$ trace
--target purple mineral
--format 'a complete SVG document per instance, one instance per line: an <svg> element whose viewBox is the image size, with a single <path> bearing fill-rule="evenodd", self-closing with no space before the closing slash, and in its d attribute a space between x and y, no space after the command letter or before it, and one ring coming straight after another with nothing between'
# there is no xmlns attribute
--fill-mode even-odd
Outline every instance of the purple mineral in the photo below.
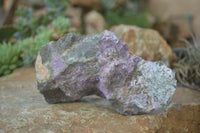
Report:
<svg viewBox="0 0 200 133"><path fill-rule="evenodd" d="M109 31L102 32L104 33L84 36L80 36L70 33L62 37L56 42L50 42L42 47L39 52L36 63L36 70L37 84L38 88L45 98L48 103L73 102L81 99L82 97L90 95L96 95L105 98L110 102L113 109L122 114L128 115L137 114L152 113L161 110L165 110L169 104L172 97L176 89L176 81L174 72L166 66L158 62L152 62L143 60L142 58L129 53L128 46L111 32Z"/></svg>

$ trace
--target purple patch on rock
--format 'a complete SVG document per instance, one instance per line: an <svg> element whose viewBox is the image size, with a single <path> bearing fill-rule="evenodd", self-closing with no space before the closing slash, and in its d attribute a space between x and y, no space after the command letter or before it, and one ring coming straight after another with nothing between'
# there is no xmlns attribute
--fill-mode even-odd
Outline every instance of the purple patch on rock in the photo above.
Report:
<svg viewBox="0 0 200 133"><path fill-rule="evenodd" d="M51 63L50 61L50 66L51 66L54 72L54 77L58 76L60 72L62 72L66 66L66 63L65 65L63 58L62 60L61 55L58 54L55 50L52 45L54 45L53 42L51 42L47 45L49 45L49 48L51 52L52 58Z"/></svg>

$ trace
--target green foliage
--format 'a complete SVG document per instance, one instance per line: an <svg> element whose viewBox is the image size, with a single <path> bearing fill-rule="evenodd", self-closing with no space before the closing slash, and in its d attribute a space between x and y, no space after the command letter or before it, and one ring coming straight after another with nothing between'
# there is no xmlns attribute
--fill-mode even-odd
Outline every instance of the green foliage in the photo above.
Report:
<svg viewBox="0 0 200 133"><path fill-rule="evenodd" d="M65 12L67 7L68 7L68 4L66 0L45 0L45 5L47 8L47 12L44 16L43 14L40 18L39 16L38 20L39 24L45 26L49 24L55 19L60 16L65 16Z"/></svg>
<svg viewBox="0 0 200 133"><path fill-rule="evenodd" d="M59 17L54 20L52 25L55 30L56 28L56 30L60 32L58 34L67 32L68 30L69 32L70 26L69 19L64 17Z"/></svg>
<svg viewBox="0 0 200 133"><path fill-rule="evenodd" d="M10 73L16 68L24 64L24 66L28 66L33 65L36 59L37 54L41 46L47 43L52 40L51 35L58 36L60 36L59 37L65 33L70 31L70 26L69 19L64 17L64 14L67 7L67 3L66 0L55 0L57 1L49 0L45 0L45 4L46 4L48 10L47 14L44 15L39 18L35 17L31 8L21 7L17 10L16 14L18 17L16 23L13 28L9 29L11 27L6 27L6 29L1 28L0 33L2 32L4 34L1 34L0 39L5 38L5 33L9 32L9 36L10 38L10 33L16 32L17 29L17 31L18 39L15 45L5 43L1 44L0 45L0 76L5 75ZM48 29L47 27L51 22L51 24ZM7 33L6 36L7 38Z"/></svg>
<svg viewBox="0 0 200 133"><path fill-rule="evenodd" d="M107 9L105 10L111 10L115 3L115 0L101 0L102 5Z"/></svg>
<svg viewBox="0 0 200 133"><path fill-rule="evenodd" d="M39 26L45 26L51 23L52 21L53 20L59 16L64 16L64 14L68 4L66 0L45 0L45 5L47 6L47 10L48 10L46 14L38 18L35 16L34 16L32 8L22 7L19 8L16 12L16 14L18 17L16 21L15 28L17 29L19 37L22 38L28 37L30 36L34 36L38 33L36 32Z"/></svg>
<svg viewBox="0 0 200 133"><path fill-rule="evenodd" d="M124 8L120 8L122 7L118 8L114 11L108 11L105 16L106 21L109 26L116 24L115 25L121 24L136 25L140 27L147 28L149 27L149 23L147 17L148 13L147 11L143 11L136 13L135 13L131 11L125 11L124 13Z"/></svg>
<svg viewBox="0 0 200 133"><path fill-rule="evenodd" d="M57 1L51 0L45 0L45 4L47 8L47 13L39 18L36 18L33 13L33 11L31 8L21 7L18 9L16 13L18 17L15 27L17 29L18 33L20 39L17 41L17 45L22 51L21 57L23 61L24 66L29 66L34 64L37 54L41 46L47 43L51 40L51 35L57 36L62 35L66 32L69 31L69 27L70 27L69 21L67 18L63 17L66 9L68 4L66 0L55 0ZM50 24L51 22L52 23L52 29L47 29L46 26Z"/></svg>
<svg viewBox="0 0 200 133"><path fill-rule="evenodd" d="M58 16L63 16L66 9L68 5L67 1L65 0L45 0L45 4L48 8L48 10L49 14L47 15L52 15L53 19L54 18Z"/></svg>
<svg viewBox="0 0 200 133"><path fill-rule="evenodd" d="M35 37L31 37L24 39L18 41L17 44L22 51L23 51L21 55L21 58L22 56L24 66L28 66L33 65L36 59L37 54L41 46L47 43L51 40L50 35L54 33L53 32L52 30L48 30L48 29L44 27L39 27L41 28L37 30L37 36Z"/></svg>
<svg viewBox="0 0 200 133"><path fill-rule="evenodd" d="M179 61L173 64L174 68L173 68L176 73L176 77L179 82L183 85L191 88L200 90L200 40L199 40L192 35L192 41L194 42L190 43L189 41L185 40L184 40L188 46L185 50L186 52L186 54L184 58L179 58Z"/></svg>
<svg viewBox="0 0 200 133"><path fill-rule="evenodd" d="M10 73L16 68L20 66L22 66L22 61L21 63L20 58L21 50L15 45L13 45L9 43L5 43L5 42L1 44L0 45L0 76L9 74Z"/></svg>
<svg viewBox="0 0 200 133"><path fill-rule="evenodd" d="M16 21L15 27L19 33L21 37L25 37L32 36L36 34L36 30L38 26L39 25L36 17L35 18L33 12L32 8L20 7L16 12L16 14L18 17Z"/></svg>
<svg viewBox="0 0 200 133"><path fill-rule="evenodd" d="M23 61L24 66L29 66L34 65L35 59L36 61L37 54L41 46L48 43L50 40L51 42L51 35L58 36L62 35L66 32L70 30L69 23L69 22L68 18L62 17L57 17L52 23L52 29L49 29L43 26L42 26L36 30L36 36L34 37L30 37L23 39L19 40L17 43L18 46L22 51L21 57Z"/></svg>
<svg viewBox="0 0 200 133"><path fill-rule="evenodd" d="M20 55L22 58L24 66L28 66L33 62L32 57L32 52L31 54L30 50L33 44L33 38L29 37L31 38L28 38L21 40L18 41L17 44L22 51L21 55Z"/></svg>
<svg viewBox="0 0 200 133"><path fill-rule="evenodd" d="M12 37L12 36L16 31L16 29L12 26L2 26L4 27L0 27L0 42L7 40L11 37Z"/></svg>
<svg viewBox="0 0 200 133"><path fill-rule="evenodd" d="M104 5L105 9L103 12L104 15L107 23L108 25L109 26L121 24L135 25L140 27L147 28L151 25L150 24L147 17L148 17L148 12L143 6L145 0L127 0L125 4L120 6L117 8L113 8L115 4L117 4L118 1L116 0L101 0L101 3Z"/></svg>

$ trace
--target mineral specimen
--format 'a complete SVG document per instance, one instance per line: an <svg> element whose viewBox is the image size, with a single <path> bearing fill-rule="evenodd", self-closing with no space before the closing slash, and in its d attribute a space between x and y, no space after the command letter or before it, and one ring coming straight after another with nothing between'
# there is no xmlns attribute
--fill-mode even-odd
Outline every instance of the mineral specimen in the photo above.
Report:
<svg viewBox="0 0 200 133"><path fill-rule="evenodd" d="M36 67L37 87L44 96L48 103L73 102L81 99L82 97L94 94L110 101L112 108L118 112L125 115L151 113L160 110L165 110L171 99L176 89L176 81L174 72L166 66L158 62L152 62L143 60L142 58L129 53L128 46L124 42L119 39L111 31L104 31L104 33L84 36L80 36L70 33L62 37L56 42L50 42L42 47L39 52L36 63Z"/></svg>

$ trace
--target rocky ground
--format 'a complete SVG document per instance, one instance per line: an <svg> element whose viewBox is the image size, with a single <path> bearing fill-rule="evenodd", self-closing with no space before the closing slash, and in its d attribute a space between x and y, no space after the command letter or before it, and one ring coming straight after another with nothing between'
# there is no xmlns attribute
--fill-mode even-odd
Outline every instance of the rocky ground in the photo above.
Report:
<svg viewBox="0 0 200 133"><path fill-rule="evenodd" d="M141 133L197 133L200 129L200 92L186 88L178 87L176 92L173 98L171 106L166 114L154 115L146 115L124 116L117 113L109 109L83 102L59 104L50 104L46 103L43 97L36 88L36 82L34 68L21 68L16 70L13 74L0 78L0 133L20 133L25 132L56 133L60 133L64 132L69 133L123 133L134 133L132 132ZM102 100L96 99L95 103L101 103Z"/></svg>

